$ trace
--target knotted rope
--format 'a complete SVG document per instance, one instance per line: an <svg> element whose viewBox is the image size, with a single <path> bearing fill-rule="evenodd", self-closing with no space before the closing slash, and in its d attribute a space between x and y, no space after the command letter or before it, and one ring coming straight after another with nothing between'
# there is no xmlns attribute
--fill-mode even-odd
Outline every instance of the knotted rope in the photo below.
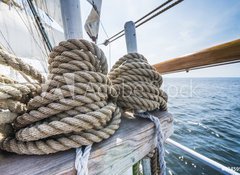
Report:
<svg viewBox="0 0 240 175"><path fill-rule="evenodd" d="M19 103L24 104L20 110L15 106L11 108L11 105L0 105L0 109L8 109L10 112L18 114L13 123L14 129L14 134L3 139L0 143L1 149L20 154L48 154L92 144L108 138L118 129L121 119L121 111L128 111L138 113L155 110L156 109L167 110L167 94L160 89L162 82L162 77L147 61L145 57L139 54L135 53L128 54L119 59L107 75L107 62L104 53L94 44L84 40L68 40L61 43L53 49L49 57L49 70L50 74L47 80L42 86L41 92L39 92L39 85L30 86L29 84L22 86L13 80L7 79L3 76L0 80L6 87L0 88L0 100L8 101L14 104ZM10 56L1 50L0 55L0 63L10 66L22 72L36 80L40 83L44 82L42 76L31 67L23 64L20 59ZM33 88L27 92L27 88Z"/></svg>

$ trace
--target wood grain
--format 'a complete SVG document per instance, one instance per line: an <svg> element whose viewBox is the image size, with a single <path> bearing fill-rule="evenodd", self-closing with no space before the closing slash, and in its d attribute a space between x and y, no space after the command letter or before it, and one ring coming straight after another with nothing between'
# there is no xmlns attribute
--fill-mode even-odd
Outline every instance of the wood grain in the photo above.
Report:
<svg viewBox="0 0 240 175"><path fill-rule="evenodd" d="M240 62L240 39L218 45L201 51L196 53L176 58L172 59L153 65L157 70L159 72L163 74L182 71L188 71L194 69L213 66L227 64L231 63Z"/></svg>
<svg viewBox="0 0 240 175"><path fill-rule="evenodd" d="M110 174L120 175L127 171L130 167L145 156L150 151L155 147L155 135L154 124L146 119L142 119L140 118L132 120L124 118L118 131L109 139L97 144L94 144L90 157L88 166L90 175L112 175ZM76 173L74 168L75 154L75 150L69 150L71 151L62 152L50 155L38 156L23 156L4 152L0 152L0 174L8 175L12 175L16 174L21 175L31 175L35 174L40 175L46 174L48 175L63 174L67 175ZM171 114L167 112L158 112L153 114L156 115L160 118L165 139L169 137L173 132L173 119Z"/></svg>

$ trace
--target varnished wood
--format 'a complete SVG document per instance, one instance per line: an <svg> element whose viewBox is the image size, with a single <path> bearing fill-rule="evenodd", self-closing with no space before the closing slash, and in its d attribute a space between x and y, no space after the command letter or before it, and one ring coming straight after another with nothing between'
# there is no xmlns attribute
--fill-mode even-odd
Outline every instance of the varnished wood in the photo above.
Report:
<svg viewBox="0 0 240 175"><path fill-rule="evenodd" d="M157 70L159 72L163 74L172 73L170 72L188 71L192 69L202 68L203 67L207 67L225 64L231 63L240 62L240 39L218 45L201 51L196 53L176 58L172 59L153 65Z"/></svg>
<svg viewBox="0 0 240 175"><path fill-rule="evenodd" d="M150 151L155 147L155 134L154 124L146 119L139 118L133 120L127 119L123 119L119 129L112 137L98 144L94 144L90 157L88 166L90 175L106 175L117 174L121 175L126 171L134 164L145 156ZM30 156L18 155L4 152L0 152L0 174L7 175L12 175L16 174L21 175L35 175L33 174L41 175L45 174L49 175L62 174L68 175L77 173L74 168L75 154L75 150L69 150L71 151L62 152L50 155L38 156ZM172 115L167 112L158 112L153 114L159 117L162 124L162 128L164 135L164 139L168 138L173 133L173 120Z"/></svg>

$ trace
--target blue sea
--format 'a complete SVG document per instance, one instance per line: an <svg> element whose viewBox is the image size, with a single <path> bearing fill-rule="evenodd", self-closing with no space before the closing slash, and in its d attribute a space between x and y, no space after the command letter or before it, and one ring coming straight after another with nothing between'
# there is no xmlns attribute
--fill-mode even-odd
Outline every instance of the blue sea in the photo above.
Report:
<svg viewBox="0 0 240 175"><path fill-rule="evenodd" d="M240 174L240 78L165 78L164 80L163 89L169 94L169 112L173 114L175 120L174 133L171 137L172 139L189 148L228 167L237 169ZM168 174L181 175L218 175L220 173L198 161L177 148L171 145L166 144L166 161Z"/></svg>

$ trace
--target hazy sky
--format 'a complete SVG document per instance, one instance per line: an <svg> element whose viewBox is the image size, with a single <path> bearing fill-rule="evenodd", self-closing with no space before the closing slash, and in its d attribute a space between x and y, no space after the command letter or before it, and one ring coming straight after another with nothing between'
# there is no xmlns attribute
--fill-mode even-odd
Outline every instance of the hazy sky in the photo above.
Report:
<svg viewBox="0 0 240 175"><path fill-rule="evenodd" d="M158 63L162 61L194 52L218 44L240 38L240 0L186 0L173 8L155 18L137 29L137 36L138 52L146 56L151 64ZM131 20L135 21L154 8L166 1L160 0L116 0L112 1L108 0L103 0L101 17L102 23L109 36L111 36L122 29L125 22ZM183 77L188 76L196 76L200 77L207 76L213 77L234 76L240 77L240 63L236 64L222 66L192 71L188 73L180 73L170 75ZM110 47L101 46L108 58L111 59L111 66L120 57L126 53L125 39L124 37L112 43ZM90 9L89 4L85 1L81 1L82 9L82 20L85 21ZM102 29L100 29L99 40L99 44L107 38ZM112 53L108 53L110 49ZM85 33L85 38L88 38Z"/></svg>
<svg viewBox="0 0 240 175"><path fill-rule="evenodd" d="M158 63L162 61L192 53L206 48L212 46L236 39L240 38L240 0L184 0L183 2L145 24L137 29L137 36L138 52L146 56L151 64ZM6 4L0 3L0 43L7 47L7 41L16 55L23 57L30 58L27 62L33 62L37 59L41 60L47 57L45 52L40 49L43 44L41 37L37 35L38 30L33 25L34 23L28 20L24 11L16 8L9 8ZM167 0L103 0L101 17L101 21L109 37L123 29L124 23L131 20L135 21ZM166 75L166 76L195 77L227 77L231 76L240 77L240 63L236 64L222 66L192 71L188 73L178 73ZM107 56L110 68L122 55L127 54L125 42L125 36L107 46L100 45ZM84 23L91 9L91 5L85 0L81 0L82 20ZM52 0L49 9L54 15L61 17L60 13L59 0ZM59 41L64 38L62 33L54 32L49 32L49 38ZM98 43L102 43L107 37L100 26L100 30ZM39 70L44 71L41 65L33 63ZM32 25L32 31L28 29L28 25ZM89 39L85 32L83 38Z"/></svg>

